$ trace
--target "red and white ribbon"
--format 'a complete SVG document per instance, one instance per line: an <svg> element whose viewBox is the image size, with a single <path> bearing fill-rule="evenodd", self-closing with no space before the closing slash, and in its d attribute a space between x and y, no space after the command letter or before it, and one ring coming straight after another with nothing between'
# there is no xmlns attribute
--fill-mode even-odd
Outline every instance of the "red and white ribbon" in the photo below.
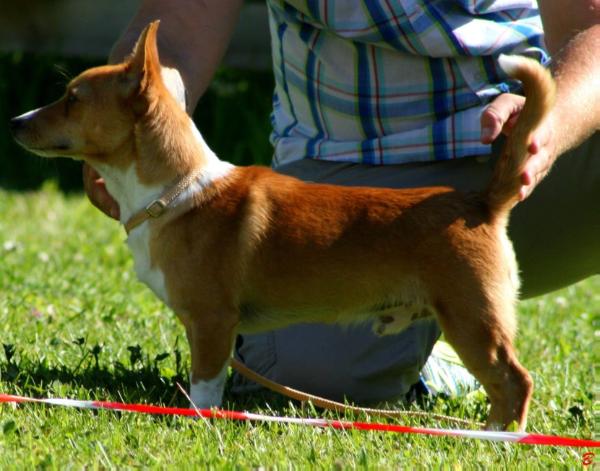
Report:
<svg viewBox="0 0 600 471"><path fill-rule="evenodd" d="M391 424L337 420L331 420L319 418L301 418L272 416L247 412L213 409L192 409L102 401L97 401L50 398L43 399L4 394L0 394L0 403L40 403L68 407L110 410L158 415L201 417L209 419L219 419L245 421L285 423L326 428L390 432L412 434L420 434L434 436L445 436L534 445L561 446L595 448L600 447L600 441L548 435L535 434L523 432L505 432L414 427Z"/></svg>

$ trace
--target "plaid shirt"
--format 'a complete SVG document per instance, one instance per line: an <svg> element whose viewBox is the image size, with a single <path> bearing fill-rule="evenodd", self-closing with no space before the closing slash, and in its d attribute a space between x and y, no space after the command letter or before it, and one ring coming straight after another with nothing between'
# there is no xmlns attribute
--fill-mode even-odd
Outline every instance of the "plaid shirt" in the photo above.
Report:
<svg viewBox="0 0 600 471"><path fill-rule="evenodd" d="M281 164L305 157L319 159L377 164L393 164L418 161L443 160L490 153L489 147L479 142L481 108L499 93L516 90L518 84L508 81L495 62L499 53L528 54L543 62L547 60L543 45L542 28L535 1L519 0L268 0L275 80L272 142L275 148L274 165Z"/></svg>

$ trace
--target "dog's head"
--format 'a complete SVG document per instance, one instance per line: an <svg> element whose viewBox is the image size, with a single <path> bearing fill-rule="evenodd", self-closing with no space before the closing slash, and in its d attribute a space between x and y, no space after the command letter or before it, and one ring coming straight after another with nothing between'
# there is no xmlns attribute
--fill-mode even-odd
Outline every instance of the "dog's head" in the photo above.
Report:
<svg viewBox="0 0 600 471"><path fill-rule="evenodd" d="M65 94L55 102L12 119L11 126L15 138L23 147L43 157L64 156L87 161L92 164L128 165L136 154L136 125L143 121L147 122L154 116L158 102L163 111L169 107L169 114L184 115L179 119L187 119L182 104L168 90L162 77L166 78L172 89L182 84L177 71L160 69L156 38L159 21L154 21L141 34L131 55L121 64L96 67L85 71L67 85Z"/></svg>

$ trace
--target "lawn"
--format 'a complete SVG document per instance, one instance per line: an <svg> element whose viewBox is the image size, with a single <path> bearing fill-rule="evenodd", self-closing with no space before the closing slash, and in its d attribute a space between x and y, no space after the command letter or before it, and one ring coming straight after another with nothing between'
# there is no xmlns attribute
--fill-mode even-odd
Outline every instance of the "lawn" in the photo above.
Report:
<svg viewBox="0 0 600 471"><path fill-rule="evenodd" d="M136 279L120 226L100 214L80 194L64 195L48 185L37 193L0 192L0 392L35 396L130 401L182 406L187 402L176 386L177 381L187 387L188 351L182 327L171 313ZM112 468L204 466L234 468L282 467L363 468L414 468L445 467L457 469L487 466L502 468L579 468L585 450L500 444L445 438L303 428L299 426L239 423L168 418L28 405L20 406L0 405L0 469L45 468ZM595 434L593 410L595 388L594 365L599 362L597 347L599 332L600 276L571 287L521 304L519 310L520 329L517 344L521 360L532 373L536 386L527 429L532 432L591 438ZM326 414L266 393L240 398L227 393L227 404L232 408L310 417ZM422 409L475 420L484 420L487 403L480 393L461 399L438 399L422 405ZM401 423L434 426L446 425L406 419Z"/></svg>

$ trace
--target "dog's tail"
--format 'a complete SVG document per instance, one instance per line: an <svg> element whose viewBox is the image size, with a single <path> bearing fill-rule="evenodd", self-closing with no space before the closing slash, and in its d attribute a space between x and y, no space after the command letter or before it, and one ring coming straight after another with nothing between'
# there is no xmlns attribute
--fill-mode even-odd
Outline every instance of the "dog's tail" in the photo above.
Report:
<svg viewBox="0 0 600 471"><path fill-rule="evenodd" d="M521 176L527 159L529 155L528 150L531 143L531 134L539 125L553 105L555 96L555 85L549 71L534 60L519 56L511 56L501 55L499 59L500 66L510 77L522 81L526 101L515 126L507 140L493 173L491 180L484 194L488 206L492 215L497 216L506 216L510 210L519 200L519 193L522 185Z"/></svg>

